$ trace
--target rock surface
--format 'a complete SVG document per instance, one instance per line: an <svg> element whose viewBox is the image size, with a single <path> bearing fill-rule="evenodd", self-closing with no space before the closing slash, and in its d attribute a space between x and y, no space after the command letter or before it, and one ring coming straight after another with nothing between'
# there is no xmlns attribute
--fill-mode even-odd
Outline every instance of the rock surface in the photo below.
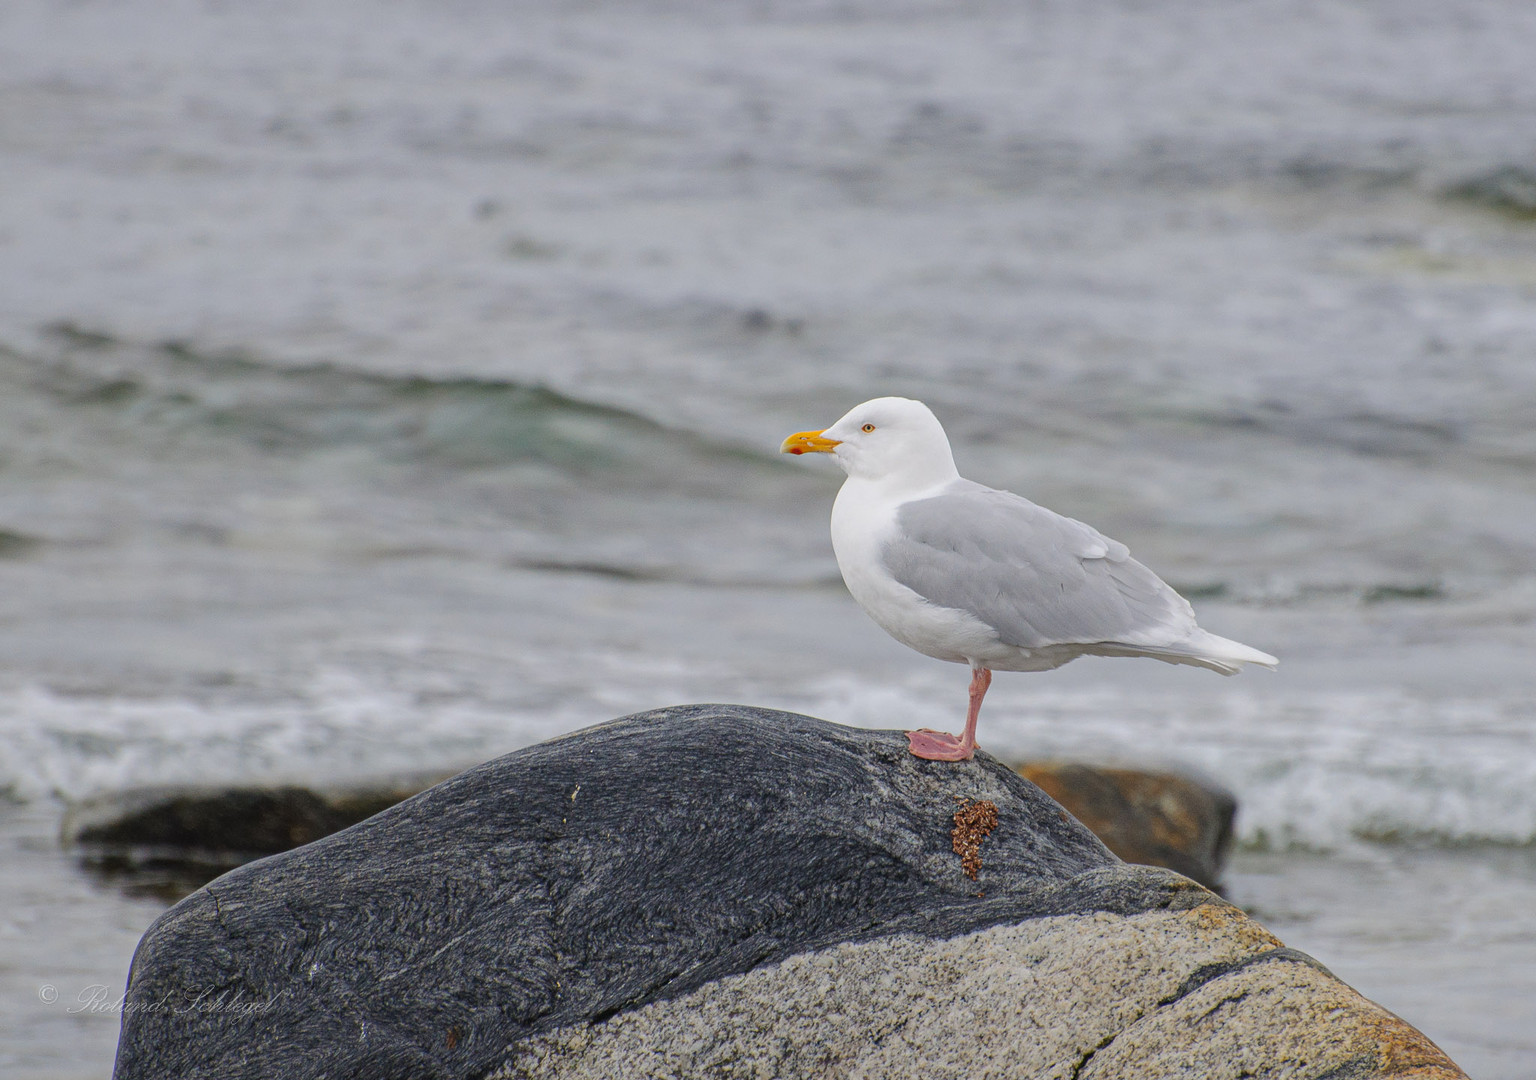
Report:
<svg viewBox="0 0 1536 1080"><path fill-rule="evenodd" d="M1015 766L1018 772L1045 791L1099 837L1113 853L1126 862L1171 868L1213 889L1218 887L1220 872L1229 848L1237 803L1231 794L1213 785L1172 773L1092 766L1068 762L1031 762Z"/></svg>
<svg viewBox="0 0 1536 1080"><path fill-rule="evenodd" d="M526 749L477 767L339 834L232 871L171 909L144 935L131 973L116 1075L121 1077L478 1077L500 1069L507 1076L1158 1076L1239 1050L1249 1076L1461 1076L1430 1042L1287 949L1214 895L1170 871L1126 866L1034 786L986 755L960 765L915 760L900 733L853 730L790 714L732 706L696 706L645 713ZM950 845L958 800L991 800L999 810L973 882ZM1202 1066L1187 1075L1238 1076L1234 1068ZM1188 1037L1202 1023L1210 1039Z"/></svg>

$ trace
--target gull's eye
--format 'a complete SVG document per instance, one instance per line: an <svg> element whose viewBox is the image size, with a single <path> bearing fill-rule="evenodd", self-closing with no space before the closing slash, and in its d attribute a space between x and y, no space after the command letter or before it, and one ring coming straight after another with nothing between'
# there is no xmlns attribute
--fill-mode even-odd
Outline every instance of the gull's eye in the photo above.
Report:
<svg viewBox="0 0 1536 1080"><path fill-rule="evenodd" d="M875 425L867 423L862 426L861 430L865 433L870 433L876 430Z"/></svg>

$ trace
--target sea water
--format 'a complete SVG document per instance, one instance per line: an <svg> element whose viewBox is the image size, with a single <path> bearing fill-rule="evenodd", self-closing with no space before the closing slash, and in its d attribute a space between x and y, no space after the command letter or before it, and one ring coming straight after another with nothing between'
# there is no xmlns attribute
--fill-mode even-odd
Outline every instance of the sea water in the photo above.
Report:
<svg viewBox="0 0 1536 1080"><path fill-rule="evenodd" d="M981 720L982 745L1005 758L1058 756L1195 770L1233 789L1242 805L1229 893L1275 932L1426 1032L1483 1080L1526 1076L1536 1043L1536 94L1536 10L1510 0L1334 3L413 3L10 2L0 7L0 922L0 1068L9 1076L101 1076L109 1067L132 944L162 907L84 876L56 841L68 802L148 784L343 781L464 764L653 705L715 700L777 706L864 726L958 725L966 674L889 642L842 591L825 529L838 475L830 462L780 459L777 441L879 393L919 396L946 422L963 473L1094 523L1188 595L1208 628L1281 656L1281 670L1230 678L1143 661L1085 659L1054 673L998 677Z"/></svg>

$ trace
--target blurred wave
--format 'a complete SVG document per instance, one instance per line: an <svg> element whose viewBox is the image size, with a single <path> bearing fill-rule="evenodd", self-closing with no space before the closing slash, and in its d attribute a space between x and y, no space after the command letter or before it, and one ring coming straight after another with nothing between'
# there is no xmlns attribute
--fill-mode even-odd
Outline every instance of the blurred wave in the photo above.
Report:
<svg viewBox="0 0 1536 1080"><path fill-rule="evenodd" d="M570 397L542 385L486 378L392 375L344 369L330 364L278 365L241 352L206 352L185 341L137 347L105 333L65 323L49 328L63 348L44 361L0 353L0 379L4 379L10 409L35 415L38 405L90 411L120 425L150 446L198 435L227 439L270 454L301 454L360 447L387 461L427 463L468 470L533 464L578 476L589 482L726 489L742 467L772 473L781 467L772 456L711 441L694 433L667 428L632 411ZM711 470L682 467L708 458Z"/></svg>
<svg viewBox="0 0 1536 1080"><path fill-rule="evenodd" d="M186 343L140 344L67 324L50 329L55 348L35 355L0 349L0 474L12 480L12 496L0 501L0 555L16 558L48 548L88 545L128 551L152 541L156 550L221 548L363 557L431 557L661 581L810 582L826 576L824 564L806 570L795 557L793 508L825 489L825 479L794 468L773 453L658 422L636 412L512 379L391 375L324 364L281 365L245 352L207 351ZM720 529L742 527L742 541L723 546Z"/></svg>

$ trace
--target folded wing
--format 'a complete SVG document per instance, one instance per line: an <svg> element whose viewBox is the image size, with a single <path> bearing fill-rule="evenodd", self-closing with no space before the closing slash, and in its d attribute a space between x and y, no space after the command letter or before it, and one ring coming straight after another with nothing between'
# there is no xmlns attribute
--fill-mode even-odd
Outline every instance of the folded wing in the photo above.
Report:
<svg viewBox="0 0 1536 1080"><path fill-rule="evenodd" d="M965 611L993 628L1005 644L1027 649L1064 645L1084 646L1083 652L1146 656L1234 673L1242 663L1275 664L1274 657L1200 630L1190 604L1143 565L1130 557L1127 547L1083 523L1062 516L1018 496L961 479L940 495L907 503L898 511L898 533L883 550L884 563L895 579L936 605Z"/></svg>

